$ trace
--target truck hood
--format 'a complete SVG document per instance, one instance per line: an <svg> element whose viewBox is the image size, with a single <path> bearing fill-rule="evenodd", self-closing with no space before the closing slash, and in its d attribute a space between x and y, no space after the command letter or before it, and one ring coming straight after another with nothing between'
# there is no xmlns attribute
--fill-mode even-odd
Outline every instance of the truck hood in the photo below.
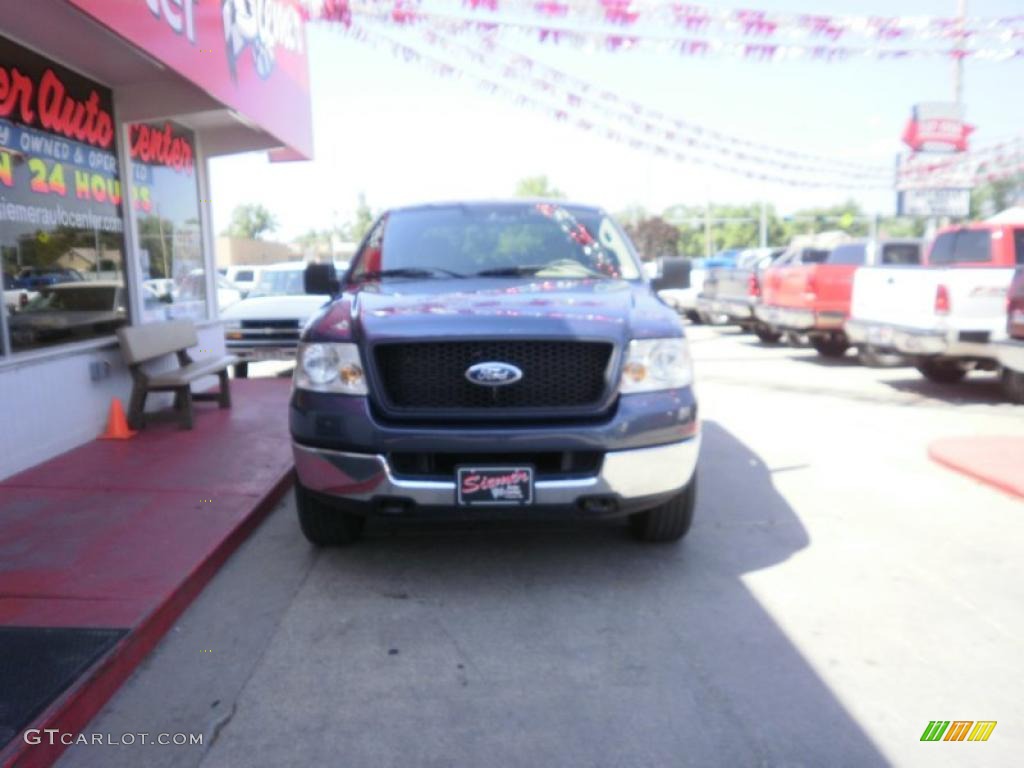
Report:
<svg viewBox="0 0 1024 768"><path fill-rule="evenodd" d="M255 320L278 320L295 319L304 321L317 313L330 298L325 295L285 295L281 296L266 296L247 298L232 304L221 312L221 319L228 321Z"/></svg>
<svg viewBox="0 0 1024 768"><path fill-rule="evenodd" d="M343 295L310 326L309 340L364 339L372 343L389 339L503 337L577 338L604 339L620 344L631 338L653 338L683 335L677 314L657 299L646 284L615 280L494 279L462 280L397 281L365 286L355 293Z"/></svg>

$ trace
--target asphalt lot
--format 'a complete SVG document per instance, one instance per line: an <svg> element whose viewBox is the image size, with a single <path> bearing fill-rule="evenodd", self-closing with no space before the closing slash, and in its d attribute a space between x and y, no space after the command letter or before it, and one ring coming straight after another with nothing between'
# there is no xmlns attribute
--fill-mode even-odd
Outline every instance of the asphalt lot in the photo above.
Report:
<svg viewBox="0 0 1024 768"><path fill-rule="evenodd" d="M62 766L525 766L1001 766L1019 765L1024 748L1023 637L1024 633L1024 503L930 462L926 445L941 436L1024 433L1024 408L1002 402L994 376L976 373L954 387L928 384L911 368L867 369L850 360L825 362L811 350L765 347L737 332L695 327L691 332L704 430L697 518L681 546L636 545L617 524L374 526L354 549L316 552L300 536L290 496L239 551L90 727L91 733L203 732L204 746L72 747ZM987 743L921 743L922 731L932 719L999 721Z"/></svg>

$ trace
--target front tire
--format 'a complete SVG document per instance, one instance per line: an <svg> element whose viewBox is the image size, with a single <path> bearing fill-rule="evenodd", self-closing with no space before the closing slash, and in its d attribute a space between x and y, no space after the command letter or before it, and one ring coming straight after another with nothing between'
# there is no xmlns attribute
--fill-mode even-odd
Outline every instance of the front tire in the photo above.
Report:
<svg viewBox="0 0 1024 768"><path fill-rule="evenodd" d="M234 372L235 378L240 379L244 379L248 378L248 362L239 362L234 365Z"/></svg>
<svg viewBox="0 0 1024 768"><path fill-rule="evenodd" d="M824 357L837 359L843 357L849 348L849 343L844 338L834 337L811 337L811 344L818 353Z"/></svg>
<svg viewBox="0 0 1024 768"><path fill-rule="evenodd" d="M631 515L629 519L630 528L634 537L643 542L674 542L682 538L690 530L694 514L696 498L696 476L682 491L668 501L653 509Z"/></svg>
<svg viewBox="0 0 1024 768"><path fill-rule="evenodd" d="M935 383L952 384L960 381L967 375L967 370L961 367L955 361L941 360L924 360L915 367L926 379Z"/></svg>
<svg viewBox="0 0 1024 768"><path fill-rule="evenodd" d="M295 495L299 521L302 532L309 542L320 547L342 546L353 543L361 536L365 523L365 517L347 512L343 509L341 502L331 502L310 492L295 478Z"/></svg>
<svg viewBox="0 0 1024 768"><path fill-rule="evenodd" d="M1005 395L1009 401L1018 404L1024 404L1024 372L1004 368L1001 375L1001 381L1003 390Z"/></svg>
<svg viewBox="0 0 1024 768"><path fill-rule="evenodd" d="M762 343L769 344L777 344L782 338L782 333L771 329L770 327L762 324L758 324L754 326L753 331L757 337Z"/></svg>

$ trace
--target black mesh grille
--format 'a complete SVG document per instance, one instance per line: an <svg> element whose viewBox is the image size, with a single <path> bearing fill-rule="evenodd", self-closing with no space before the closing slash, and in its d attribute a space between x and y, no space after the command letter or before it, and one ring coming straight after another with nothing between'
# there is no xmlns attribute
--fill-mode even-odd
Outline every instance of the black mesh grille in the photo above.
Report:
<svg viewBox="0 0 1024 768"><path fill-rule="evenodd" d="M388 457L392 471L396 476L426 479L450 479L459 465L474 466L498 465L517 466L533 466L536 478L561 478L588 477L598 474L604 454L593 451L567 451L562 452L506 453L409 453L399 452L391 453Z"/></svg>
<svg viewBox="0 0 1024 768"><path fill-rule="evenodd" d="M613 345L602 342L537 341L455 341L379 345L376 349L377 372L389 406L402 409L478 409L493 408L532 409L598 406L606 390L605 375ZM469 367L480 362L502 362L517 366L523 373L522 379L512 384L495 387L483 386L467 381L465 374Z"/></svg>

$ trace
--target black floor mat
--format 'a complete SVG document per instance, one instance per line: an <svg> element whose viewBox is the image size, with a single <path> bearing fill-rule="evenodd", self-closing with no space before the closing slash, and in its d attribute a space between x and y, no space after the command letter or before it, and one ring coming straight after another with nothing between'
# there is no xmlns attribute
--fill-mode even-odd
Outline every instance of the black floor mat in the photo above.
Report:
<svg viewBox="0 0 1024 768"><path fill-rule="evenodd" d="M109 650L128 632L123 629L93 629L26 627L0 627L0 749L17 736L56 698L74 682L88 667Z"/></svg>

